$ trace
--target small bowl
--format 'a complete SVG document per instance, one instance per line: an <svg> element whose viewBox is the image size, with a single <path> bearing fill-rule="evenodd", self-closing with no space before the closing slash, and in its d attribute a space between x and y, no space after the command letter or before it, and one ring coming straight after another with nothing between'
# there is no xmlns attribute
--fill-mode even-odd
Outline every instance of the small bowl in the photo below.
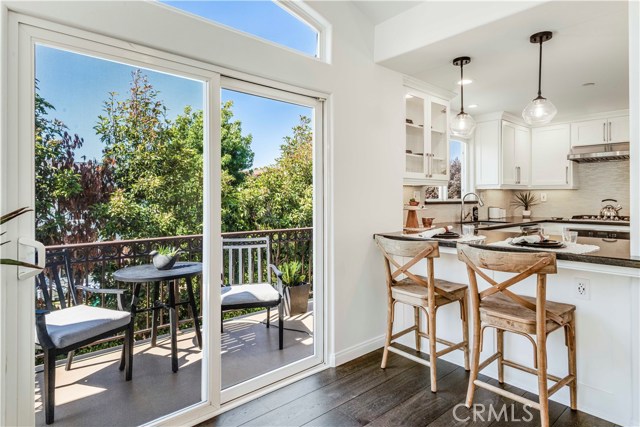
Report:
<svg viewBox="0 0 640 427"><path fill-rule="evenodd" d="M424 227L431 227L435 218L423 218L421 219L423 226Z"/></svg>

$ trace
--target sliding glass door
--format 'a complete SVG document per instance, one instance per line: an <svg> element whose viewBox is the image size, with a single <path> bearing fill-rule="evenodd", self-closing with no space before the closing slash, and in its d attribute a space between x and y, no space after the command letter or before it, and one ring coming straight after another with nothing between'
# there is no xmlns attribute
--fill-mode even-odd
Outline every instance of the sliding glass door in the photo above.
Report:
<svg viewBox="0 0 640 427"><path fill-rule="evenodd" d="M322 120L322 102L317 99L239 80L222 77L222 116L221 131L223 264L224 284L222 295L223 325L221 341L221 376L223 401L228 401L321 363L323 359L323 309ZM261 289L265 289L269 296L266 301L259 302Z"/></svg>
<svg viewBox="0 0 640 427"><path fill-rule="evenodd" d="M3 312L8 314L18 352L7 356L7 364L16 367L15 383L30 384L31 409L24 404L26 392L16 398L21 406L6 422L12 424L45 424L45 406L56 425L141 425L199 405L219 405L219 365L219 307L220 247L220 101L219 74L202 68L186 65L188 61L158 52L129 50L124 43L105 44L24 24L18 24L19 37L12 46L18 60L9 77L18 89L11 96L18 108L11 112L5 178L20 185L3 186L8 191L2 204L10 210L26 207L28 211L6 224L9 243L4 248L11 258L43 265L42 272L24 267L8 267L3 278L6 296L14 296L20 310L12 313L3 297ZM132 323L132 380L119 369L123 347L129 348L121 331L105 337L104 332L120 319ZM179 252L179 259L170 271L155 268L156 259ZM45 309L48 324L34 336L34 309ZM60 353L57 362L47 363L47 349L71 348Z"/></svg>

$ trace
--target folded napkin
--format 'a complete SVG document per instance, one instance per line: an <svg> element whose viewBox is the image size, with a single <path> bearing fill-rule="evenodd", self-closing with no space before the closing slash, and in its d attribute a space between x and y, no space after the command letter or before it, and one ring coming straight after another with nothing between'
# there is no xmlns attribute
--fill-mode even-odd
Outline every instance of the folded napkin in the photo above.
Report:
<svg viewBox="0 0 640 427"><path fill-rule="evenodd" d="M425 238L430 238L438 234L441 234L445 233L453 228L452 226L447 226L445 227L432 229L421 233L420 232L419 236Z"/></svg>
<svg viewBox="0 0 640 427"><path fill-rule="evenodd" d="M520 243L525 242L530 244L534 243L538 243L548 238L548 236L534 235L527 235L529 236L524 236L516 237L511 239L511 243L517 244Z"/></svg>

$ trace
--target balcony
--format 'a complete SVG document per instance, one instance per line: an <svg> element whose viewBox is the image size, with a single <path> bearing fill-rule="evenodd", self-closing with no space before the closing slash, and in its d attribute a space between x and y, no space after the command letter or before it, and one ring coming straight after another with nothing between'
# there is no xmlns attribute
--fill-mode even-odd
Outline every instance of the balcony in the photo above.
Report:
<svg viewBox="0 0 640 427"><path fill-rule="evenodd" d="M179 309L178 357L179 371L174 374L171 370L171 357L168 315L162 310L158 341L155 347L150 346L151 312L136 315L136 341L133 366L133 380L128 383L118 369L122 337L109 338L79 351L74 358L71 370L65 372L65 360L60 360L56 369L56 425L138 425L201 401L201 351L198 347L191 319L185 307ZM313 355L313 305L310 301L308 313L284 317L284 349L278 350L277 311L271 310L271 328L265 328L266 310L247 310L225 313L221 341L222 364L221 381L224 389ZM121 268L150 262L149 252L159 245L170 245L185 250L184 261L202 261L202 235L57 246L47 248L47 267L45 271L50 295L70 303L66 277L70 274L76 284L109 289L127 286L113 280L113 272ZM300 260L310 274L312 266L312 228L232 233L225 233L222 238L270 237L271 261L277 265L292 260ZM42 369L39 365L36 369L35 388L36 425L44 425L42 402L43 378ZM112 308L116 307L115 299L88 293L79 297L86 303ZM143 283L139 306L150 307L152 286ZM202 282L200 276L193 282L199 308ZM233 266L225 258L224 267L225 278ZM41 354L36 351L36 365L41 363ZM41 295L37 295L36 305L43 305Z"/></svg>

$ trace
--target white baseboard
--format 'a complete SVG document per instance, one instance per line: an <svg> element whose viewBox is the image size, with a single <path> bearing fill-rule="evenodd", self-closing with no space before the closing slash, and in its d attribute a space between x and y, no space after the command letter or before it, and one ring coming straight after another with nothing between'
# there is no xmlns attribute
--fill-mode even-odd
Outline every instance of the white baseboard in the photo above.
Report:
<svg viewBox="0 0 640 427"><path fill-rule="evenodd" d="M380 348L383 347L385 340L385 334L378 336L340 351L329 355L329 365L333 367L338 366L363 355Z"/></svg>

